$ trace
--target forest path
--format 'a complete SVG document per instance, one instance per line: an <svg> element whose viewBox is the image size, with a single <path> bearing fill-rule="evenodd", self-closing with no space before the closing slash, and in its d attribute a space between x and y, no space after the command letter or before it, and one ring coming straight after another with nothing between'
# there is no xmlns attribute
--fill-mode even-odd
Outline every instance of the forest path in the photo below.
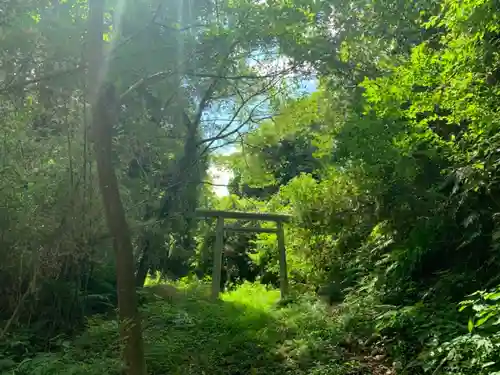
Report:
<svg viewBox="0 0 500 375"><path fill-rule="evenodd" d="M393 373L384 363L384 357L365 348L344 329L344 316L337 313L313 296L301 296L288 303L280 303L280 291L268 290L264 285L247 283L230 292L222 294L220 300L214 301L209 298L209 288L201 287L176 288L169 285L159 285L144 288L141 294L141 308L146 360L149 374L154 375L324 375L388 375ZM61 374L96 375L120 373L119 346L116 320L92 318L86 331L66 345L64 349L53 353L43 353L31 360L23 361L14 373L18 375L38 374L43 375Z"/></svg>

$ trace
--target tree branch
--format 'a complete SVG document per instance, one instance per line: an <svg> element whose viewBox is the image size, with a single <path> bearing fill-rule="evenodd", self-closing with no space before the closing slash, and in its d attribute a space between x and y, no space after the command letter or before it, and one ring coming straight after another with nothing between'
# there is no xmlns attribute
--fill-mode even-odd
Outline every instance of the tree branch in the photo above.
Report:
<svg viewBox="0 0 500 375"><path fill-rule="evenodd" d="M228 187L231 185L227 184L218 184L208 181L199 181L197 182L193 182L197 184L203 184L218 187Z"/></svg>
<svg viewBox="0 0 500 375"><path fill-rule="evenodd" d="M48 73L42 76L29 79L11 84L7 86L0 89L0 94L5 93L17 88L22 88L34 84L46 81L68 74L77 72L84 69L84 65L77 65L76 67L60 70L54 72Z"/></svg>
<svg viewBox="0 0 500 375"><path fill-rule="evenodd" d="M220 78L220 76L226 68L226 64L234 48L239 42L233 42L230 46L227 54L224 58L219 67L217 76L214 76L208 88L204 94L200 102L199 107L194 119L193 123L197 126L199 125L202 115L215 90L217 84Z"/></svg>
<svg viewBox="0 0 500 375"><path fill-rule="evenodd" d="M189 76L203 78L214 78L226 80L235 80L256 79L275 78L282 75L289 73L294 69L290 68L282 71L276 72L271 73L263 75L252 74L244 75L223 75L215 73L199 73L187 71L182 74Z"/></svg>
<svg viewBox="0 0 500 375"><path fill-rule="evenodd" d="M209 143L202 153L206 152L209 147L216 141L232 135L234 134L250 121L253 121L252 116L256 109L263 103L269 99L267 97L260 101L251 111L247 120L236 128L236 131L231 131L228 133L224 134L231 126L241 111L248 102L259 95L265 92L268 88L274 84L274 81L263 87L258 91L251 95L246 99L244 99L239 107L235 112L227 124L220 130L218 134L212 137L199 141L198 146L204 143Z"/></svg>
<svg viewBox="0 0 500 375"><path fill-rule="evenodd" d="M203 24L198 24L190 25L183 27L179 28L168 26L158 22L155 22L153 23L165 29L173 31L180 32L187 31L196 28L206 27L209 25Z"/></svg>
<svg viewBox="0 0 500 375"><path fill-rule="evenodd" d="M240 124L234 129L224 134L223 131L227 130L230 125L230 124L225 127L217 136L211 138L208 144L203 150L200 154L200 156L205 154L211 147L215 141L222 139L224 139L233 135L240 132L241 129L249 123L254 121L253 120L252 115L255 110L264 100L261 102L253 108L248 117L245 121Z"/></svg>
<svg viewBox="0 0 500 375"><path fill-rule="evenodd" d="M139 88L147 84L152 81L157 80L161 80L166 78L169 76L173 75L173 72L165 71L161 71L163 72L158 72L147 77L139 79L138 81L133 84L125 91L120 95L120 100L122 100L127 97L130 93Z"/></svg>
<svg viewBox="0 0 500 375"><path fill-rule="evenodd" d="M173 71L161 71L140 79L132 85L124 92L120 95L120 99L123 99L136 89L157 79L161 80L169 76L176 74L202 78L212 78L214 79L209 87L203 96L202 100L199 109L204 108L201 104L205 104L213 93L213 91L218 80L234 80L257 79L275 78L293 71L295 67L290 68L285 70L264 75L236 75L234 76L222 75L223 68L228 57L226 57L224 62L217 73L198 73L187 71L183 72L181 71L177 72ZM238 43L234 42L231 49ZM195 117L195 119L198 118L199 111Z"/></svg>

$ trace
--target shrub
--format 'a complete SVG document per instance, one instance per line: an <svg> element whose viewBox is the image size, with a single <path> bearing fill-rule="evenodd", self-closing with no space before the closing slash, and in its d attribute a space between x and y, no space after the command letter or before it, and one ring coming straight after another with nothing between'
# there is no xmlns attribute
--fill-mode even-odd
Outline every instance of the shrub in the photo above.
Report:
<svg viewBox="0 0 500 375"><path fill-rule="evenodd" d="M427 368L432 374L455 375L500 375L500 285L490 291L479 291L472 294L469 299L460 303L460 311L466 311L470 314L467 327L469 332L455 337L451 340L440 343L435 341L432 346L426 354Z"/></svg>

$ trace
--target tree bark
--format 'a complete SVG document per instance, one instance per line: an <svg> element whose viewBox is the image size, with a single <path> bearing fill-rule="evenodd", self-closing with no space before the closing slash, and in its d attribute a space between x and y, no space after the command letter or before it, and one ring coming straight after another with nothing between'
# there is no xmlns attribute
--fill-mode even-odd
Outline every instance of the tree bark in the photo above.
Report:
<svg viewBox="0 0 500 375"><path fill-rule="evenodd" d="M120 196L118 184L112 161L112 134L113 126L116 122L119 108L118 101L113 85L103 84L104 78L103 40L102 36L103 22L103 0L89 0L89 28L88 32L89 64L89 83L90 99L92 107L91 118L92 135L97 165L99 183L107 224L113 240L116 262L118 302L120 326L120 335L124 345L123 358L127 366L127 375L146 375L141 323L138 311L135 284L133 249L130 232Z"/></svg>
<svg viewBox="0 0 500 375"><path fill-rule="evenodd" d="M146 229L146 231L143 235L142 244L142 251L139 262L137 267L136 278L136 287L141 288L144 286L149 271L150 263L150 248L149 233Z"/></svg>

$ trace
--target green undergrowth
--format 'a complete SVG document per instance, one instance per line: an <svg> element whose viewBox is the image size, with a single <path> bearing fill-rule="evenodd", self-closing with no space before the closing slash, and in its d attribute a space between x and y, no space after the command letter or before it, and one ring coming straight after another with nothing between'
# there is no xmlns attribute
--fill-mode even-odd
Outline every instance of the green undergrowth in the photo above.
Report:
<svg viewBox="0 0 500 375"><path fill-rule="evenodd" d="M247 374L305 374L310 375L363 374L363 370L356 364L356 360L348 358L339 344L342 335L339 329L339 320L326 305L310 296L303 296L287 303L279 303L279 291L267 289L259 284L245 284L237 289L222 296L221 301L213 302L206 297L202 287L186 288L180 297L169 300L148 295L143 307L145 349L149 374L194 374L198 375ZM4 373L24 375L31 374L43 375L56 374L120 374L118 327L117 321L101 318L93 318L88 321L88 329L76 339L64 342L55 353L41 353L32 358L23 360Z"/></svg>
<svg viewBox="0 0 500 375"><path fill-rule="evenodd" d="M341 305L329 306L310 294L293 294L285 300L281 300L279 291L257 284L247 283L230 292L222 294L221 299L215 302L209 299L210 286L201 282L175 283L175 287L153 282L141 292L141 304L147 365L149 374L220 375L296 374L301 375L363 375L367 374L404 375L483 375L500 374L499 362L500 340L498 332L500 287L488 292L477 292L462 303L458 312L455 304L427 305L421 302L413 306L399 307L379 304L374 293L352 293ZM107 315L88 319L86 331L74 338L55 337L51 351L37 352L23 342L23 335L18 332L11 333L5 343L0 343L0 374L35 375L76 374L122 374L122 365L119 359L120 347L117 321Z"/></svg>

